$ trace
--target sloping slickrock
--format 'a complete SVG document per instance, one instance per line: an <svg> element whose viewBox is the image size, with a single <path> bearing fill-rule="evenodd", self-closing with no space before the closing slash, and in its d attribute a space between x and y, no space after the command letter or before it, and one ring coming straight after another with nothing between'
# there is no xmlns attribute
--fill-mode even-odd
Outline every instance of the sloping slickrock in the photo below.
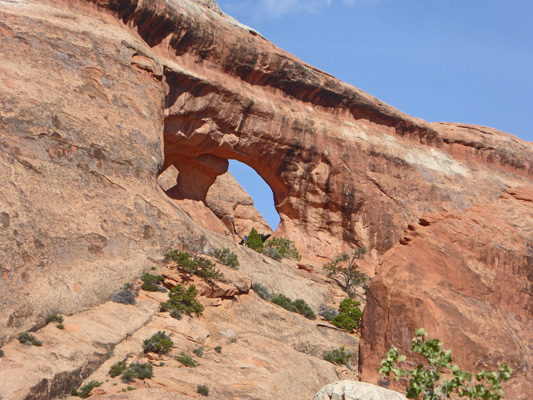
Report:
<svg viewBox="0 0 533 400"><path fill-rule="evenodd" d="M397 392L391 391L368 383L344 380L326 386L319 391L313 398L313 400L406 400L405 396Z"/></svg>

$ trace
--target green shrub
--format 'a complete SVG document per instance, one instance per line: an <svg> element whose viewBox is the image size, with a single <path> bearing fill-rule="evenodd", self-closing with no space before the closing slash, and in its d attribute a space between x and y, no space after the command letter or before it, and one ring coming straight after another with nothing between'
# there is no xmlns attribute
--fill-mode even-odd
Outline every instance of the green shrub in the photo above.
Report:
<svg viewBox="0 0 533 400"><path fill-rule="evenodd" d="M127 365L125 361L121 361L116 363L112 366L111 367L109 372L110 376L114 378L115 377L120 375L127 369Z"/></svg>
<svg viewBox="0 0 533 400"><path fill-rule="evenodd" d="M253 290L264 300L270 301L271 297L270 293L268 291L265 287L258 283L254 283L253 286Z"/></svg>
<svg viewBox="0 0 533 400"><path fill-rule="evenodd" d="M338 255L329 262L323 265L323 269L327 276L331 278L351 297L355 296L355 288L359 286L366 288L370 280L369 276L359 270L359 264L355 261L363 258L363 256L366 252L366 248L360 247L350 256L349 254L345 253Z"/></svg>
<svg viewBox="0 0 533 400"><path fill-rule="evenodd" d="M194 313L198 316L200 316L204 309L203 305L196 299L198 292L195 285L191 285L186 291L182 284L179 284L170 290L169 299L166 303L161 303L160 310L163 311L170 311L172 318L181 319L183 313L190 315Z"/></svg>
<svg viewBox="0 0 533 400"><path fill-rule="evenodd" d="M131 285L129 284L125 284L121 289L121 290L115 293L112 299L113 302L118 303L129 305L129 304L134 305L136 304L136 293L131 290Z"/></svg>
<svg viewBox="0 0 533 400"><path fill-rule="evenodd" d="M217 346L214 348L215 352L216 352L220 354L222 353L222 346Z"/></svg>
<svg viewBox="0 0 533 400"><path fill-rule="evenodd" d="M72 391L72 396L78 396L81 398L88 398L90 393L94 387L99 387L102 383L97 381L93 380L87 384L79 388L78 390L74 389Z"/></svg>
<svg viewBox="0 0 533 400"><path fill-rule="evenodd" d="M346 330L350 332L359 328L361 322L362 312L359 307L361 303L353 300L349 298L345 298L341 303L339 307L339 314L332 319L332 324L342 329Z"/></svg>
<svg viewBox="0 0 533 400"><path fill-rule="evenodd" d="M144 282L141 287L142 290L155 292L160 290L158 285L162 283L164 279L162 275L155 275L151 274L148 272L144 272L140 279Z"/></svg>
<svg viewBox="0 0 533 400"><path fill-rule="evenodd" d="M62 316L57 314L49 314L46 319L46 322L47 324L52 322L63 323L64 320Z"/></svg>
<svg viewBox="0 0 533 400"><path fill-rule="evenodd" d="M272 248L276 250L279 255L283 258L301 260L301 256L295 247L294 242L288 239L284 238L279 238L275 237L265 242L265 248Z"/></svg>
<svg viewBox="0 0 533 400"><path fill-rule="evenodd" d="M462 370L456 365L452 365L451 351L442 349L442 344L436 339L425 340L426 332L423 328L415 331L416 336L413 340L411 350L421 355L425 358L424 364L416 361L417 367L410 370L401 368L396 364L406 361L406 356L398 354L397 348L393 346L386 354L385 358L381 361L382 366L378 372L384 376L389 376L394 373L396 381L409 377L406 394L406 398L430 400L457 398L450 396L454 393L461 398L465 397L472 400L500 400L504 394L501 384L510 378L513 370L503 363L498 372L482 371L475 375L475 379L473 383L474 374ZM450 370L454 379L442 379L442 372L449 374Z"/></svg>
<svg viewBox="0 0 533 400"><path fill-rule="evenodd" d="M261 237L255 229L253 227L246 239L246 241L245 245L249 248L253 249L257 252L262 253L263 249L263 241Z"/></svg>
<svg viewBox="0 0 533 400"><path fill-rule="evenodd" d="M208 396L209 394L209 388L205 385L198 385L197 388L197 393L201 394L203 396Z"/></svg>
<svg viewBox="0 0 533 400"><path fill-rule="evenodd" d="M283 258L276 248L272 247L264 247L263 252L263 254L275 260L276 261L281 261Z"/></svg>
<svg viewBox="0 0 533 400"><path fill-rule="evenodd" d="M57 324L56 327L61 330L64 330L65 328L64 324L60 323L61 324Z"/></svg>
<svg viewBox="0 0 533 400"><path fill-rule="evenodd" d="M5 354L3 350L1 348L0 350L0 358L4 357Z"/></svg>
<svg viewBox="0 0 533 400"><path fill-rule="evenodd" d="M222 264L234 269L238 269L239 265L240 265L238 259L237 255L233 252L231 252L229 248L223 248L221 249L214 249L212 252L212 256L219 260Z"/></svg>
<svg viewBox="0 0 533 400"><path fill-rule="evenodd" d="M28 345L41 346L42 346L42 342L37 339L36 337L31 334L27 332L23 332L19 334L18 339L20 343Z"/></svg>
<svg viewBox="0 0 533 400"><path fill-rule="evenodd" d="M177 263L178 270L188 274L191 276L196 275L202 278L207 282L211 283L222 278L222 273L215 268L215 264L206 258L196 255L192 255L187 252L182 252L178 250L175 250L165 254L165 258L173 261Z"/></svg>
<svg viewBox="0 0 533 400"><path fill-rule="evenodd" d="M307 304L304 300L300 299L293 301L289 298L282 294L275 294L271 296L271 302L280 306L284 308L289 311L301 314L307 318L312 320L316 319L316 316L312 310Z"/></svg>
<svg viewBox="0 0 533 400"><path fill-rule="evenodd" d="M193 350L193 355L194 353L197 357L202 358L203 356L203 348L201 347L199 348L197 348Z"/></svg>
<svg viewBox="0 0 533 400"><path fill-rule="evenodd" d="M142 363L134 362L136 363L131 363L129 367L122 373L122 380L125 382L130 382L136 379L151 379L153 376L153 368L151 364L147 363Z"/></svg>
<svg viewBox="0 0 533 400"><path fill-rule="evenodd" d="M161 354L167 354L172 349L173 343L169 336L168 337L164 331L159 331L150 338L143 341L143 349L145 353L151 352Z"/></svg>
<svg viewBox="0 0 533 400"><path fill-rule="evenodd" d="M198 365L197 364L193 359L192 357L183 352L181 352L179 356L176 357L177 360L185 366L188 367L195 367Z"/></svg>
<svg viewBox="0 0 533 400"><path fill-rule="evenodd" d="M352 354L346 353L344 346L343 346L336 349L335 349L330 352L324 353L323 358L327 361L334 364L339 365L345 365L352 356Z"/></svg>

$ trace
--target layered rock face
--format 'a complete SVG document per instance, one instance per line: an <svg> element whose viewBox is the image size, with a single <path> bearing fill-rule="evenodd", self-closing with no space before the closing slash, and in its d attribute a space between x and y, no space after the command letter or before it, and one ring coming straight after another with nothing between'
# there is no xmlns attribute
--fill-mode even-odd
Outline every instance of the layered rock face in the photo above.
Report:
<svg viewBox="0 0 533 400"><path fill-rule="evenodd" d="M209 190L227 170L227 159L238 159L255 169L272 188L281 223L277 233L295 241L299 251L316 260L359 245L369 247L368 263L378 273L371 285L364 317L360 368L365 379L374 379L378 361L391 343L406 348L414 329L423 326L433 335L445 339L465 368L493 367L506 360L517 372L509 387L515 399L525 399L533 361L531 342L531 298L533 145L486 127L429 123L409 116L291 56L222 13L213 1L164 0L15 0L0 3L0 72L0 171L4 178L0 184L0 275L0 344L22 330L37 326L48 312L73 313L108 299L117 286L138 274L171 247L231 245L233 233L218 217L226 215L210 203ZM301 282L286 289L301 292L315 307L328 298L322 291ZM159 187L157 176L172 166L179 171L175 187L167 194ZM266 273L246 251L240 251L248 272L258 278ZM193 219L201 219L221 236L203 229ZM288 284L273 276L281 287Z"/></svg>

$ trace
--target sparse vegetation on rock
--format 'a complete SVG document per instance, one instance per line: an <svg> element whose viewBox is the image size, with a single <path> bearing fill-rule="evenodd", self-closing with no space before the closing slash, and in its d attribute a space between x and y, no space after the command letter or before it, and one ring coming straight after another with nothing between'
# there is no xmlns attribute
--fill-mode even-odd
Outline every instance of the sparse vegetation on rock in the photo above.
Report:
<svg viewBox="0 0 533 400"><path fill-rule="evenodd" d="M154 292L159 291L159 287L158 285L162 283L164 279L162 275L154 275L148 272L144 272L141 278L143 282L141 289Z"/></svg>
<svg viewBox="0 0 533 400"><path fill-rule="evenodd" d="M315 320L316 316L312 310L306 302L302 299L298 299L293 301L289 298L282 294L275 294L271 296L271 302L280 306L284 308L289 311L301 314L308 319Z"/></svg>
<svg viewBox="0 0 533 400"><path fill-rule="evenodd" d="M0 358L4 357L5 354L3 350L1 348L0 350Z"/></svg>
<svg viewBox="0 0 533 400"><path fill-rule="evenodd" d="M125 284L119 291L115 293L112 299L113 302L118 303L129 305L135 305L136 303L136 293L131 290L131 285L129 284Z"/></svg>
<svg viewBox="0 0 533 400"><path fill-rule="evenodd" d="M257 252L262 253L264 245L261 237L254 227L252 229L246 239L245 245L253 250Z"/></svg>
<svg viewBox="0 0 533 400"><path fill-rule="evenodd" d="M72 389L71 395L73 396L77 396L81 398L88 398L93 388L101 386L101 382L100 382L93 380L87 384L83 386L78 389Z"/></svg>
<svg viewBox="0 0 533 400"><path fill-rule="evenodd" d="M295 246L294 242L286 238L280 237L274 237L266 242L264 246L263 252L270 248L275 250L275 252L283 258L301 260L301 256Z"/></svg>
<svg viewBox="0 0 533 400"><path fill-rule="evenodd" d="M168 337L164 331L159 331L151 337L143 341L143 349L145 353L151 352L161 354L167 354L172 349L173 343L169 336Z"/></svg>
<svg viewBox="0 0 533 400"><path fill-rule="evenodd" d="M64 321L64 319L61 315L55 314L49 314L46 319L46 324L54 322L61 323L65 322Z"/></svg>
<svg viewBox="0 0 533 400"><path fill-rule="evenodd" d="M111 366L109 373L111 377L115 377L121 375L127 368L127 363L124 361L120 361Z"/></svg>
<svg viewBox="0 0 533 400"><path fill-rule="evenodd" d="M190 285L186 290L182 284L179 284L170 290L168 302L161 303L160 308L161 311L170 311L172 318L181 319L183 313L190 315L195 314L198 316L202 314L204 307L196 298L198 291L194 285Z"/></svg>
<svg viewBox="0 0 533 400"><path fill-rule="evenodd" d="M461 370L458 365L452 365L451 351L442 349L442 343L437 339L426 339L427 335L425 329L418 329L415 333L417 337L413 338L411 350L426 358L423 363L416 361L417 367L410 369L404 369L403 366L407 367L412 365L412 363L402 365L407 359L405 355L399 355L397 348L393 346L386 354L385 358L381 361L382 366L379 370L380 374L387 377L393 372L395 380L408 378L406 397L412 399L434 400L451 398L452 394L473 400L500 400L504 394L502 383L510 378L513 370L503 363L498 372L482 371L475 375L469 372ZM443 373L452 373L453 379L443 379Z"/></svg>
<svg viewBox="0 0 533 400"><path fill-rule="evenodd" d="M130 364L128 368L122 373L122 380L125 382L130 382L136 379L151 379L153 376L153 368L151 364L147 363L142 363L136 362Z"/></svg>
<svg viewBox="0 0 533 400"><path fill-rule="evenodd" d="M229 248L225 248L219 249L217 248L212 251L212 256L219 260L222 264L234 269L238 269L239 265L238 256L233 252L231 252Z"/></svg>
<svg viewBox="0 0 533 400"><path fill-rule="evenodd" d="M191 255L190 253L177 250L174 250L164 255L166 259L176 262L178 270L191 276L195 275L203 278L206 282L211 283L222 278L222 273L215 268L215 264L209 260L196 254Z"/></svg>
<svg viewBox="0 0 533 400"><path fill-rule="evenodd" d="M269 293L267 288L258 283L254 283L253 285L253 289L255 293L264 300L270 301L271 297L270 293Z"/></svg>
<svg viewBox="0 0 533 400"><path fill-rule="evenodd" d="M217 346L214 348L215 352L216 352L220 354L222 353L222 346Z"/></svg>
<svg viewBox="0 0 533 400"><path fill-rule="evenodd" d="M198 348L197 348L193 350L193 354L200 358L204 357L203 356L203 349L204 348L200 347Z"/></svg>
<svg viewBox="0 0 533 400"><path fill-rule="evenodd" d="M370 281L370 277L359 270L359 266L356 261L362 258L366 252L366 248L362 247L355 250L351 256L347 253L340 254L324 265L323 268L326 275L336 281L350 297L355 296L355 287L366 287Z"/></svg>
<svg viewBox="0 0 533 400"><path fill-rule="evenodd" d="M34 335L30 334L27 332L23 332L18 335L18 339L20 343L28 345L38 346L42 346L42 342L35 337Z"/></svg>
<svg viewBox="0 0 533 400"><path fill-rule="evenodd" d="M185 366L188 367L195 367L198 365L197 364L190 355L185 354L187 353L181 352L176 358L177 360Z"/></svg>
<svg viewBox="0 0 533 400"><path fill-rule="evenodd" d="M197 388L197 393L201 394L203 396L208 396L209 394L209 388L205 385L198 385Z"/></svg>
<svg viewBox="0 0 533 400"><path fill-rule="evenodd" d="M346 352L344 346L343 346L328 352L324 353L323 358L327 361L337 365L345 365L352 356L352 354Z"/></svg>
<svg viewBox="0 0 533 400"><path fill-rule="evenodd" d="M362 312L359 307L361 303L346 297L341 303L339 307L339 313L331 320L332 324L342 329L346 330L350 332L359 328L361 322Z"/></svg>

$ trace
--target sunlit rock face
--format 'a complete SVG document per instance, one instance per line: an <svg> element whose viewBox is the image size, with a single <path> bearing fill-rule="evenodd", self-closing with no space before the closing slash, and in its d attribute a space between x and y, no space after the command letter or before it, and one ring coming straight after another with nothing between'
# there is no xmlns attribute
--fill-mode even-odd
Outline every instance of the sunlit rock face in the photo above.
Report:
<svg viewBox="0 0 533 400"><path fill-rule="evenodd" d="M487 128L455 124L429 123L409 116L293 57L222 13L213 1L55 0L1 2L0 49L3 56L0 92L0 207L0 276L0 342L38 323L48 311L76 312L109 297L119 284L140 274L149 258L160 258L166 249L217 240L223 244L233 240L231 231L226 240L200 227L194 219L206 218L203 225L225 236L229 228L208 208L210 187L227 171L227 159L236 159L254 168L272 188L281 223L276 233L294 240L299 250L312 260L323 260L339 251L360 246L369 247L368 272L378 272L370 288L364 319L360 366L364 379L375 379L376 362L390 343L405 349L414 329L423 325L434 335L445 339L468 367L492 367L506 359L517 372L510 386L513 399L523 399L527 382L532 382L531 317L531 267L533 236L531 225L532 145L507 134ZM171 194L162 191L156 177L172 165L180 172ZM428 213L444 216L424 226ZM193 204L199 215L187 211L179 202Z"/></svg>

